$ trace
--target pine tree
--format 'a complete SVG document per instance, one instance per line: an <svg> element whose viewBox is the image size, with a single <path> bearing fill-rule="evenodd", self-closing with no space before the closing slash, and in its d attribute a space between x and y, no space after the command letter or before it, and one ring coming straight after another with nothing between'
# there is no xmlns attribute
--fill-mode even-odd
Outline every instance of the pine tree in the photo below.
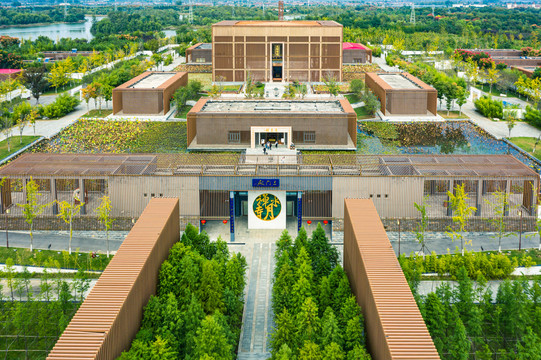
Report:
<svg viewBox="0 0 541 360"><path fill-rule="evenodd" d="M195 345L192 358L199 359L205 355L208 355L216 359L231 360L234 358L231 347L228 343L226 336L224 334L224 330L215 319L214 316L209 315L203 320L195 338Z"/></svg>
<svg viewBox="0 0 541 360"><path fill-rule="evenodd" d="M537 360L541 358L541 338L535 334L533 332L531 327L527 327L526 330L525 335L522 339L517 345L517 359L522 360Z"/></svg>
<svg viewBox="0 0 541 360"><path fill-rule="evenodd" d="M471 343L467 337L465 328L461 319L455 307L453 307L453 316L455 320L454 325L454 331L453 336L449 339L450 347L449 351L450 359L457 360L469 360L469 352L471 347Z"/></svg>
<svg viewBox="0 0 541 360"><path fill-rule="evenodd" d="M280 237L276 243L277 249L276 248L275 258L279 260L283 252L287 250L288 251L292 250L291 249L293 244L292 239L290 235L287 230L283 230L283 231Z"/></svg>
<svg viewBox="0 0 541 360"><path fill-rule="evenodd" d="M323 276L328 276L332 270L338 263L338 252L329 242L326 236L325 231L319 222L315 231L314 230L307 244L307 249L310 256L313 260L312 265L315 278L320 278Z"/></svg>
<svg viewBox="0 0 541 360"><path fill-rule="evenodd" d="M345 273L340 282L338 288L333 293L333 309L335 313L339 313L343 304L344 304L351 295L351 290L350 286L349 281Z"/></svg>
<svg viewBox="0 0 541 360"><path fill-rule="evenodd" d="M203 263L201 282L198 293L198 296L202 303L206 313L211 315L215 310L223 311L224 308L222 284L215 270L214 264L215 264L214 260L210 260Z"/></svg>
<svg viewBox="0 0 541 360"><path fill-rule="evenodd" d="M190 303L186 306L182 308L182 312L185 335L180 342L180 348L185 351L185 353L181 353L178 355L183 355L186 353L192 353L195 346L196 333L201 325L202 321L205 317L205 314L202 306L196 295L192 293Z"/></svg>
<svg viewBox="0 0 541 360"><path fill-rule="evenodd" d="M319 343L324 347L332 343L334 343L339 346L343 346L342 332L335 315L331 308L327 307L321 320L321 335Z"/></svg>
<svg viewBox="0 0 541 360"><path fill-rule="evenodd" d="M322 360L345 360L345 355L342 349L337 343L331 342L331 343L325 346L324 349L323 353Z"/></svg>
<svg viewBox="0 0 541 360"><path fill-rule="evenodd" d="M319 287L318 293L319 295L319 302L320 316L324 316L323 315L322 311L326 310L328 306L329 307L332 306L332 294L331 292L329 279L327 277L323 277L320 282Z"/></svg>
<svg viewBox="0 0 541 360"><path fill-rule="evenodd" d="M432 292L427 295L424 305L424 312L423 316L427 327L430 333L436 347L441 356L444 351L444 345L447 341L445 331L447 327L445 316L445 308L436 294Z"/></svg>
<svg viewBox="0 0 541 360"><path fill-rule="evenodd" d="M283 344L280 348L278 352L274 355L272 359L275 360L295 360L296 358L293 353L293 352L289 347L287 344Z"/></svg>
<svg viewBox="0 0 541 360"><path fill-rule="evenodd" d="M292 289L291 296L291 306L293 314L298 314L306 300L312 297L312 290L310 281L303 277L301 277L294 285Z"/></svg>
<svg viewBox="0 0 541 360"><path fill-rule="evenodd" d="M297 328L296 332L298 343L302 344L306 341L316 341L319 335L319 328L320 320L318 314L318 310L317 306L310 297L306 299L297 315Z"/></svg>
<svg viewBox="0 0 541 360"><path fill-rule="evenodd" d="M301 227L294 242L293 246L292 259L295 260L300 251L301 248L304 247L306 248L308 240L308 236L306 231L303 226Z"/></svg>
<svg viewBox="0 0 541 360"><path fill-rule="evenodd" d="M362 346L363 340L363 328L360 317L354 317L348 321L346 326L344 339L345 341L345 345L344 347L346 351L351 351L357 346Z"/></svg>
<svg viewBox="0 0 541 360"><path fill-rule="evenodd" d="M306 341L303 346L300 350L299 360L322 360L322 356L320 348L317 344L311 341Z"/></svg>
<svg viewBox="0 0 541 360"><path fill-rule="evenodd" d="M347 356L347 360L370 360L371 358L369 354L366 351L361 345L356 345L352 350L348 352Z"/></svg>
<svg viewBox="0 0 541 360"><path fill-rule="evenodd" d="M350 296L344 301L342 306L340 310L339 326L343 329L347 326L348 321L356 317L358 317L363 323L364 321L360 306L357 304L355 296L350 294Z"/></svg>
<svg viewBox="0 0 541 360"><path fill-rule="evenodd" d="M285 345L289 351L290 350L289 345L293 346L297 345L295 324L293 318L286 308L276 316L275 321L276 325L271 335L271 345L272 349L280 349L280 352Z"/></svg>
<svg viewBox="0 0 541 360"><path fill-rule="evenodd" d="M280 313L284 308L291 309L292 305L292 294L291 290L295 282L295 278L291 266L286 262L282 267L273 285L272 294L272 304L275 315L276 314ZM287 251L283 254L287 255Z"/></svg>

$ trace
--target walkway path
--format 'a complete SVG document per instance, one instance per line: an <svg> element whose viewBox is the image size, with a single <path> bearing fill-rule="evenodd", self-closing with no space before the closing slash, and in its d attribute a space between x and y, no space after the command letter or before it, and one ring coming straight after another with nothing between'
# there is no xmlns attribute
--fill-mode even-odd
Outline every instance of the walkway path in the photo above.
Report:
<svg viewBox="0 0 541 360"><path fill-rule="evenodd" d="M261 360L270 358L270 334L274 325L271 296L272 294L272 280L275 264L274 254L277 246L273 243L256 243L243 246L251 254L247 260L249 265L243 319L238 352L238 360Z"/></svg>
<svg viewBox="0 0 541 360"><path fill-rule="evenodd" d="M462 106L462 112L469 117L472 121L498 139L509 137L509 132L507 124L505 121L493 121L476 112L475 106L472 102L468 102ZM524 122L517 122L511 133L511 137L537 137L541 136L541 131L538 129Z"/></svg>

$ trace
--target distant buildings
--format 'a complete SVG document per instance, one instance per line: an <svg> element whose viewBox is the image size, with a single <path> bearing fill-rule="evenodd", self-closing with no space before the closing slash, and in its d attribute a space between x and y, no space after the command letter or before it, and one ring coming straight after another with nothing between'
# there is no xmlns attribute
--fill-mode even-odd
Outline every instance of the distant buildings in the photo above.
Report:
<svg viewBox="0 0 541 360"><path fill-rule="evenodd" d="M524 55L522 50L508 49L464 49L468 51L475 53L484 53L489 55L496 64L503 63L510 67L532 67L541 66L541 57L531 56Z"/></svg>
<svg viewBox="0 0 541 360"><path fill-rule="evenodd" d="M306 82L318 82L327 77L333 77L336 81L341 81L342 58L342 25L332 21L222 21L212 26L213 81L219 80L241 82L247 81L248 72L254 81L270 82L274 81L283 82L297 81Z"/></svg>
<svg viewBox="0 0 541 360"><path fill-rule="evenodd" d="M168 113L170 109L170 100L174 93L179 87L187 84L188 77L187 73L181 72L154 72L148 71L113 89L113 114L128 115L163 115Z"/></svg>
<svg viewBox="0 0 541 360"><path fill-rule="evenodd" d="M359 43L353 43L345 42L342 44L343 54L343 64L353 64L372 63L372 50L364 45Z"/></svg>

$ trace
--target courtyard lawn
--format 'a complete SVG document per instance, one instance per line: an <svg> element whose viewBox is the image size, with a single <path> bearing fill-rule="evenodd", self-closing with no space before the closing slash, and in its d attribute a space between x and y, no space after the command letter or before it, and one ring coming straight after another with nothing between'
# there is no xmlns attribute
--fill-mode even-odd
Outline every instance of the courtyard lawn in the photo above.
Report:
<svg viewBox="0 0 541 360"><path fill-rule="evenodd" d="M91 110L87 113L82 116L82 118L104 118L112 114L113 110L107 110L103 109L101 110Z"/></svg>
<svg viewBox="0 0 541 360"><path fill-rule="evenodd" d="M175 118L184 119L186 119L187 115L187 114L192 108L192 106L186 105L180 109L180 111L177 110L176 115L175 113Z"/></svg>
<svg viewBox="0 0 541 360"><path fill-rule="evenodd" d="M132 121L115 121L89 120L81 119L77 123L63 131L57 136L37 148L36 152L57 153L177 153L186 151L186 122L154 122Z"/></svg>
<svg viewBox="0 0 541 360"><path fill-rule="evenodd" d="M362 100L355 94L347 94L343 96L352 104L360 102Z"/></svg>
<svg viewBox="0 0 541 360"><path fill-rule="evenodd" d="M531 154L532 154L537 138L531 137L513 137L508 139L510 140L510 141L522 149ZM533 156L539 159L541 159L541 142L534 148L536 148L535 153L534 151Z"/></svg>
<svg viewBox="0 0 541 360"><path fill-rule="evenodd" d="M188 76L188 80L191 81L197 81L201 82L202 86L203 91L210 91L210 89L212 85L212 74L210 73L189 73Z"/></svg>
<svg viewBox="0 0 541 360"><path fill-rule="evenodd" d="M442 111L438 111L438 115L439 115L445 119L465 119L469 118L466 114L462 113L461 115L459 111L450 111L448 116L446 110Z"/></svg>
<svg viewBox="0 0 541 360"><path fill-rule="evenodd" d="M357 119L369 119L374 117L374 115L372 115L367 111L365 107L359 107L354 109L357 115Z"/></svg>
<svg viewBox="0 0 541 360"><path fill-rule="evenodd" d="M42 136L22 136L22 143L19 135L14 135L10 137L11 151L8 151L7 140L0 141L0 159L3 159L8 156L14 153L18 150L40 138Z"/></svg>

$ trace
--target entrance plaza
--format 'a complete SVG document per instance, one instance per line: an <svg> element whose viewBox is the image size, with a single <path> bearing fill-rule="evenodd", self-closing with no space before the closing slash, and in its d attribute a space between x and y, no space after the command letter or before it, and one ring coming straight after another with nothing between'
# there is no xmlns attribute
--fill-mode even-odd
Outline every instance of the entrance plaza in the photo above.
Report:
<svg viewBox="0 0 541 360"><path fill-rule="evenodd" d="M346 99L336 100L218 100L200 99L187 115L188 150L229 150L262 149L262 145L267 142L276 147L289 149L293 143L297 149L323 150L355 150L357 138L356 121L356 113Z"/></svg>
<svg viewBox="0 0 541 360"><path fill-rule="evenodd" d="M40 187L39 202L49 204L54 200L70 200L77 189L86 206L80 216L95 216L94 210L103 194L111 198L113 218L137 219L151 198L170 197L180 199L180 217L182 222L221 221L234 237L246 229L266 232L287 229L295 229L319 222L328 225L341 221L344 215L343 201L347 198L372 199L382 219L415 219L421 217L414 205L427 201L429 220L437 222L447 222L453 215L447 192L459 184L464 184L471 205L478 209L473 217L480 220L497 216L489 202L496 202L496 191L504 191L510 194L509 210L503 215L509 220L523 218L525 232L533 225L537 217L537 201L534 190L539 188L539 175L510 155L297 155L195 154L149 154L145 155L81 154L49 154L27 153L0 169L0 176L9 179L2 188L1 211L8 216L21 217L21 209L13 204L22 202L25 197L23 185L32 177ZM42 217L55 217L58 209L50 205L43 212Z"/></svg>

